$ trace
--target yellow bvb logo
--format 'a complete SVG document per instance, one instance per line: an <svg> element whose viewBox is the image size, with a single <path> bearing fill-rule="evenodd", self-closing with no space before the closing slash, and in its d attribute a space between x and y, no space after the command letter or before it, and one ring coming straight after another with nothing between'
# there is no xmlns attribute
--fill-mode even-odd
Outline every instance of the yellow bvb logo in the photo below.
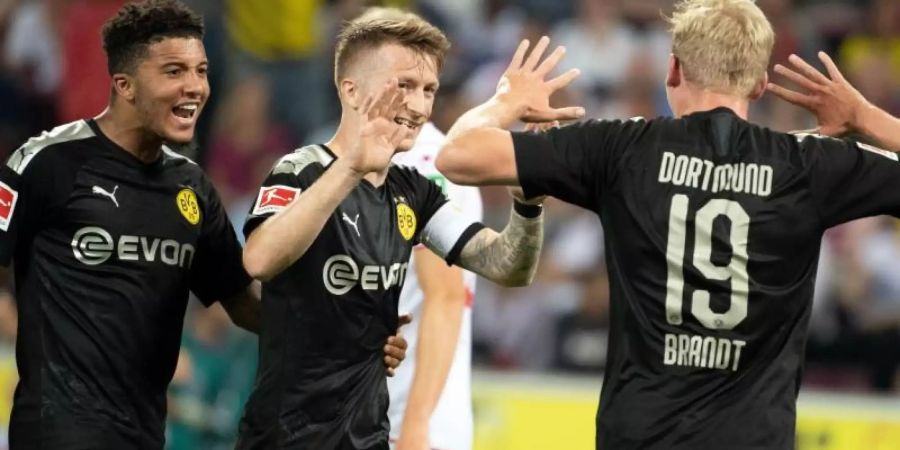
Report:
<svg viewBox="0 0 900 450"><path fill-rule="evenodd" d="M184 217L190 224L195 225L199 223L201 218L201 214L195 193L191 189L185 188L178 192L176 199L177 206L179 210Z"/></svg>
<svg viewBox="0 0 900 450"><path fill-rule="evenodd" d="M405 240L411 240L416 230L416 217L414 212L406 203L397 203L397 214L399 230Z"/></svg>

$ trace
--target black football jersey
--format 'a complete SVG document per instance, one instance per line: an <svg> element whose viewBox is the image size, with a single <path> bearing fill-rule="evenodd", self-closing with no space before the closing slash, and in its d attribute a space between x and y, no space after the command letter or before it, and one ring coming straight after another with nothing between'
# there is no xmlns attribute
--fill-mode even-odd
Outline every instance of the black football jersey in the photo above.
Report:
<svg viewBox="0 0 900 450"><path fill-rule="evenodd" d="M240 427L238 449L308 449L313 450L388 449L388 396L383 349L387 338L397 331L399 294L408 269L408 262L413 245L421 241L453 263L464 245L483 226L469 221L447 201L439 186L410 168L390 166L385 182L377 188L364 179L339 205L305 254L272 280L263 283L259 367L255 387L249 399ZM336 157L324 144L301 148L281 159L263 183L243 230L247 236L269 217L284 209L327 170Z"/></svg>
<svg viewBox="0 0 900 450"><path fill-rule="evenodd" d="M241 265L241 247L216 193L197 165L166 148L157 161L146 165L105 137L93 121L76 121L32 139L13 153L0 171L0 264L13 265L19 320L16 354L20 380L16 389L10 427L12 449L162 449L164 441L166 388L173 374L179 350L183 318L190 290L207 304L245 288L251 281Z"/></svg>
<svg viewBox="0 0 900 450"><path fill-rule="evenodd" d="M834 225L865 216L900 213L900 167L894 154L836 139L778 133L744 121L728 109L720 108L675 119L612 121L588 121L539 134L513 133L518 177L527 195L548 194L598 213L604 227L611 294L611 324L608 360L597 419L597 449L794 449L795 402L798 392L822 231Z"/></svg>

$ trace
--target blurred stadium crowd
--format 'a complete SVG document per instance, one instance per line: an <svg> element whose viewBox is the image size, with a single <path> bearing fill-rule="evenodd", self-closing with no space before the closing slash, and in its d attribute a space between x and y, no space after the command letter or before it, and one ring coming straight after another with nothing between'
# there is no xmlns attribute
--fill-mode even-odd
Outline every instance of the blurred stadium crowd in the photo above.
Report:
<svg viewBox="0 0 900 450"><path fill-rule="evenodd" d="M337 121L338 107L332 79L333 40L342 21L353 17L371 3L364 0L184 0L205 17L213 96L202 117L197 142L186 150L208 170L239 230L259 183L276 158L303 143L327 141ZM548 35L569 50L560 70L577 67L583 72L558 104L583 104L592 118L669 115L662 85L670 45L662 17L672 6L673 0L397 0L377 3L412 8L446 31L454 45L443 73L433 120L444 131L462 111L490 96L519 39ZM474 305L475 364L503 370L573 371L602 374L606 350L608 290L599 222L593 215L557 201L547 206L547 242L536 284L525 289L503 289L481 281ZM807 358L806 386L900 396L900 224L892 219L876 218L832 229L823 242ZM5 157L28 137L57 124L97 115L108 101L109 85L99 31L103 22L115 12L123 0L0 0L0 153ZM900 114L900 0L757 0L775 27L777 39L772 62L784 62L792 52L812 61L817 50L835 55L844 72L866 97L895 115ZM194 303L185 324L182 355L171 391L169 441L170 449L230 449L237 421L255 374L256 339L232 326L221 307L203 309ZM16 376L14 353L16 322L14 300L7 290L0 299L0 424L5 430ZM815 126L800 110L767 96L750 112L753 119L783 132ZM504 224L509 199L503 189L483 189L487 224Z"/></svg>

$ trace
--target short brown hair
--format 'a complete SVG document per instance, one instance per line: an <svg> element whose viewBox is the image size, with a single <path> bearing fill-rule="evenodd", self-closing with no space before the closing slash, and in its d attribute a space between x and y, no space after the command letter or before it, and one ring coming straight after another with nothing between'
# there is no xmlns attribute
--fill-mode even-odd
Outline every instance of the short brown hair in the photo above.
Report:
<svg viewBox="0 0 900 450"><path fill-rule="evenodd" d="M339 84L350 63L361 51L389 43L394 43L411 49L418 53L434 57L439 72L446 54L450 47L450 42L442 31L414 13L394 8L373 7L368 9L360 16L346 23L338 36L335 52L335 84Z"/></svg>
<svg viewBox="0 0 900 450"><path fill-rule="evenodd" d="M717 92L736 95L750 95L766 73L774 42L774 33L768 20L753 0L683 0L676 5L675 11L669 19L672 35L672 52L681 62L686 79L703 87Z"/></svg>
<svg viewBox="0 0 900 450"><path fill-rule="evenodd" d="M118 73L132 73L141 59L147 56L147 50L150 45L168 38L203 38L204 28L202 18L178 0L149 0L142 2L134 2L126 4L119 9L116 15L108 20L102 29L103 45L107 55L108 71L110 75Z"/></svg>

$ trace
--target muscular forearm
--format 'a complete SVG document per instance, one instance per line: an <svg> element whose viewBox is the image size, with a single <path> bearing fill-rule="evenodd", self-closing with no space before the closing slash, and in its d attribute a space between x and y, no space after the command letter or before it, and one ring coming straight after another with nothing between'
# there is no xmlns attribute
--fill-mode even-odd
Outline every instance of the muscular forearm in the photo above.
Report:
<svg viewBox="0 0 900 450"><path fill-rule="evenodd" d="M504 103L500 101L497 97L493 97L484 103L471 109L458 118L447 133L447 144L449 145L453 140L458 138L466 132L482 128L498 128L505 129L511 127L518 119L516 114Z"/></svg>
<svg viewBox="0 0 900 450"><path fill-rule="evenodd" d="M362 177L361 173L355 171L338 158L322 176L305 191L286 209L266 220L250 235L245 246L243 258L246 270L255 278L265 281L275 276L302 256L319 234L327 220L341 202L358 184Z"/></svg>
<svg viewBox="0 0 900 450"><path fill-rule="evenodd" d="M543 215L530 219L522 217L513 210L510 215L509 223L501 234L486 228L477 234L466 244L461 253L459 263L463 267L504 286L525 286L531 283L536 270L543 242Z"/></svg>
<svg viewBox="0 0 900 450"><path fill-rule="evenodd" d="M875 105L868 104L859 113L854 127L856 132L873 141L875 145L894 152L900 152L900 120Z"/></svg>

